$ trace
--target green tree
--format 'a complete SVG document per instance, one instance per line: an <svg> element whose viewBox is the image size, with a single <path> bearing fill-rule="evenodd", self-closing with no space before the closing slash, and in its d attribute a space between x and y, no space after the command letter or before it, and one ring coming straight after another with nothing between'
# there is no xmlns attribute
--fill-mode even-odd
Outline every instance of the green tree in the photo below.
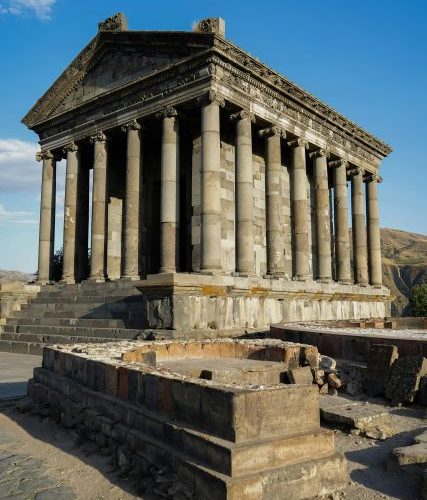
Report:
<svg viewBox="0 0 427 500"><path fill-rule="evenodd" d="M58 282L61 280L63 271L63 247L62 247L56 251L53 257L52 266L52 280L56 282Z"/></svg>
<svg viewBox="0 0 427 500"><path fill-rule="evenodd" d="M410 302L411 311L413 316L420 317L427 317L427 283L423 283L425 284L420 284L413 287L411 291Z"/></svg>

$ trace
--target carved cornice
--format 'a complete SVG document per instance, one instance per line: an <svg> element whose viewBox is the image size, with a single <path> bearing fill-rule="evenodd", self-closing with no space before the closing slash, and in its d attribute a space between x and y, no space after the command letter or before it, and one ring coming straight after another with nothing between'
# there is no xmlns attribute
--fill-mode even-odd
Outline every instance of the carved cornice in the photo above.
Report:
<svg viewBox="0 0 427 500"><path fill-rule="evenodd" d="M282 128L273 125L260 130L258 132L259 137L263 138L267 137L276 136L278 135L283 138L286 138L286 130L285 132Z"/></svg>
<svg viewBox="0 0 427 500"><path fill-rule="evenodd" d="M348 164L349 163L345 160L343 159L337 159L339 160L335 160L331 161L328 163L329 167L334 168L342 167L343 165L347 170Z"/></svg>
<svg viewBox="0 0 427 500"><path fill-rule="evenodd" d="M306 147L304 148L308 149L309 145L307 140L303 138L299 137L297 138L295 138L287 142L288 146L291 148L302 147Z"/></svg>
<svg viewBox="0 0 427 500"><path fill-rule="evenodd" d="M107 141L107 136L102 132L100 131L90 137L90 142L92 143L99 142L103 142Z"/></svg>
<svg viewBox="0 0 427 500"><path fill-rule="evenodd" d="M69 152L74 152L78 151L78 145L74 142L72 142L63 147L63 150L62 150L65 155Z"/></svg>
<svg viewBox="0 0 427 500"><path fill-rule="evenodd" d="M134 120L130 122L121 126L121 131L126 133L129 130L141 130L142 127L141 126L136 120Z"/></svg>
<svg viewBox="0 0 427 500"><path fill-rule="evenodd" d="M230 119L231 121L235 121L243 119L248 119L253 123L257 122L256 121L255 114L247 110L241 110L237 112L230 115Z"/></svg>
<svg viewBox="0 0 427 500"><path fill-rule="evenodd" d="M376 174L368 174L370 175L366 175L363 180L367 183L374 182L381 183L383 182L383 178L380 176Z"/></svg>
<svg viewBox="0 0 427 500"><path fill-rule="evenodd" d="M169 106L167 107L166 107L162 110L156 113L156 115L155 115L157 119L169 118L178 116L178 112L177 111L174 107Z"/></svg>
<svg viewBox="0 0 427 500"><path fill-rule="evenodd" d="M329 158L330 154L329 150L324 148L320 148L316 150L309 153L309 157L315 159L315 158L324 157Z"/></svg>
<svg viewBox="0 0 427 500"><path fill-rule="evenodd" d="M39 161L47 160L51 160L55 159L54 155L48 150L44 150L46 151L41 151L36 153L35 155L36 161L41 162Z"/></svg>

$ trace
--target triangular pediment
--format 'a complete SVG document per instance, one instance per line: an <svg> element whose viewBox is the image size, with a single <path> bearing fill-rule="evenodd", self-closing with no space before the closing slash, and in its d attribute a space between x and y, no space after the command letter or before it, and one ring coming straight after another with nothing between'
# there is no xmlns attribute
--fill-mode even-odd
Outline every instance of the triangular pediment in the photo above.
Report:
<svg viewBox="0 0 427 500"><path fill-rule="evenodd" d="M88 103L102 95L109 93L144 77L206 48L210 45L210 39L200 34L190 34L191 37L198 36L197 43L188 38L188 33L172 32L126 32L122 33L99 33L66 69L23 119L23 123L31 128L38 124L65 113L82 104Z"/></svg>

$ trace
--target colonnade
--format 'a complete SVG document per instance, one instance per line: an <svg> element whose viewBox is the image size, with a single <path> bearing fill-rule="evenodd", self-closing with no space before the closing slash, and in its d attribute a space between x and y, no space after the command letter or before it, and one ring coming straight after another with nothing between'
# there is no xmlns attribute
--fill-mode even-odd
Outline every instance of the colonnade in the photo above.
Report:
<svg viewBox="0 0 427 500"><path fill-rule="evenodd" d="M381 178L358 167L350 166L345 159L329 158L328 150L310 145L305 139L286 132L275 124L258 129L258 134L265 142L265 185L267 276L275 278L285 277L285 266L280 205L283 201L281 182L282 159L281 154L283 140L291 150L290 174L291 182L290 196L292 220L293 278L302 281L313 278L321 282L337 281L343 284L356 283L362 286L382 284L377 184ZM201 142L200 273L221 273L221 174L220 109L225 103L218 95L211 93L201 100ZM255 276L254 229L254 194L252 160L252 129L255 118L251 111L241 110L230 115L235 131L235 198L236 202L235 231L236 272L242 276ZM179 212L179 117L175 108L167 107L156 115L162 122L162 137L160 155L160 272L178 272ZM134 120L120 128L127 135L126 172L126 194L124 202L124 225L122 278L139 279L141 176L143 149L143 125ZM108 133L99 132L90 138L93 145L93 172L90 280L103 282L106 278L106 258ZM64 219L64 255L63 282L72 283L79 278L76 266L79 233L77 227L79 195L78 184L81 159L79 145L73 142L64 147L62 153L66 159L66 177ZM41 200L38 279L44 284L51 278L55 217L56 162L60 158L56 152L42 151L36 158L43 161ZM307 165L307 155L313 160L314 215L316 264L314 277L310 269L311 252ZM350 243L347 198L347 178L351 180L352 239L354 272L352 277L350 262ZM333 169L333 235L331 231L331 211L328 174Z"/></svg>

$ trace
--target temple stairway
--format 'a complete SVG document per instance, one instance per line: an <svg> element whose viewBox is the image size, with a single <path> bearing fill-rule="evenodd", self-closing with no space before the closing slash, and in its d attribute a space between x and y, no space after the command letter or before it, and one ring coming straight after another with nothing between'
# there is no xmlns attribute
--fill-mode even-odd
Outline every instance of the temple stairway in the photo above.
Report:
<svg viewBox="0 0 427 500"><path fill-rule="evenodd" d="M152 330L146 330L146 298L138 287L138 282L123 281L101 283L85 282L73 285L57 284L43 286L37 296L8 318L0 333L0 351L40 355L44 345L51 344L107 342L114 340L130 340L139 338L166 339L174 335L174 331L160 330L154 334Z"/></svg>

